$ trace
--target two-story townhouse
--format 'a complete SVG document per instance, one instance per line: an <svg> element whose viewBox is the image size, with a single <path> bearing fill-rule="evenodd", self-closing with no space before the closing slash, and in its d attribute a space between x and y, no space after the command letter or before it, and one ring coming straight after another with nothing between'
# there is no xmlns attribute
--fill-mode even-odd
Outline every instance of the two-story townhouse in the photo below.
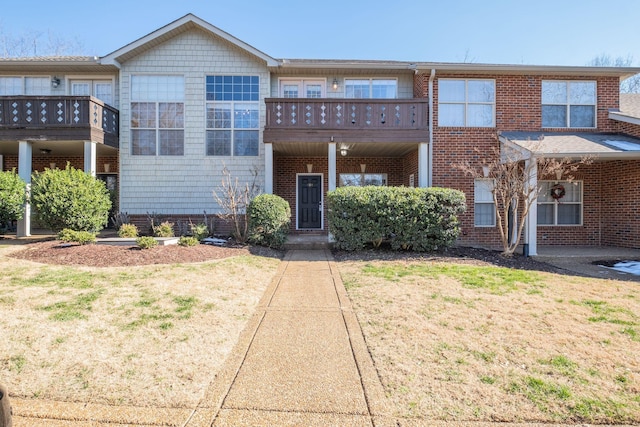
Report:
<svg viewBox="0 0 640 427"><path fill-rule="evenodd" d="M619 81L640 69L423 63L384 61L276 60L193 15L187 15L101 58L70 61L67 74L42 60L15 60L25 68L11 69L11 60L0 60L0 76L26 79L31 75L46 75L47 83L60 79L62 99L73 95L73 80L81 80L82 72L96 74L92 82L111 74L113 85L114 114L119 115L119 161L98 150L98 162L92 161L91 146L102 148L100 141L80 138L82 150L67 154L88 170L103 174L105 161L118 175L120 209L140 223L150 212L196 220L204 213L220 212L211 190L220 185L225 167L241 183L255 180L263 191L283 196L292 206L292 231L327 234L325 192L344 185L444 186L462 189L467 195L469 211L462 217L462 243L495 246L499 241L489 183L462 175L454 164L500 147L521 151L525 160L537 155L578 157L584 154L597 155L597 162L581 169L577 180L568 184L559 177L533 177L541 191L525 235L533 255L537 244L640 246L639 223L634 215L620 216L614 212L631 212L637 204L640 146L638 124L620 119ZM42 137L31 122L20 122L31 132L24 135L9 121L21 116L6 109L23 98L3 89L1 82L0 145L4 171L18 165L21 176L48 165L46 159L64 145L51 136L55 125L47 122L49 135ZM561 183L566 193L561 200L549 197L549 188ZM54 93L39 94L48 102L54 102ZM50 153L39 150L46 143Z"/></svg>

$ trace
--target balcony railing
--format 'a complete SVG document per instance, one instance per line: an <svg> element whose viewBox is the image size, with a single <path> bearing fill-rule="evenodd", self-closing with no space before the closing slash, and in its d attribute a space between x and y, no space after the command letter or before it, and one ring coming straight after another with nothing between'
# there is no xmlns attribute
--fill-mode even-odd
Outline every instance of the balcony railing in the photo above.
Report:
<svg viewBox="0 0 640 427"><path fill-rule="evenodd" d="M53 139L86 139L90 137L93 141L96 137L111 146L115 140L116 146L119 132L119 114L118 110L107 105L98 99L88 96L0 96L0 133L6 137L13 129L16 137L26 137L33 134L39 134L46 139L49 135Z"/></svg>

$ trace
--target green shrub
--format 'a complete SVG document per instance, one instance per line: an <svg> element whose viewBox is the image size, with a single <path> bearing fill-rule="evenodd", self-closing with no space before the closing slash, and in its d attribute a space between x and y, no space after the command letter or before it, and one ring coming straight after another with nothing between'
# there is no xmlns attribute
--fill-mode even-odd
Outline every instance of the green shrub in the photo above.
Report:
<svg viewBox="0 0 640 427"><path fill-rule="evenodd" d="M174 224L170 222L166 221L157 226L154 226L153 229L154 236L159 237L174 237L174 230L173 228Z"/></svg>
<svg viewBox="0 0 640 427"><path fill-rule="evenodd" d="M87 231L96 232L102 229L107 224L109 211L111 204L109 193L105 186L104 182L80 170L73 168L68 163L65 169L47 169L43 172L34 172L31 190L31 200L37 219L52 230L57 231L68 228L78 231Z"/></svg>
<svg viewBox="0 0 640 427"><path fill-rule="evenodd" d="M90 232L86 231L77 231L67 228L60 231L57 236L60 241L67 242L73 242L81 244L79 245L92 244L96 242L96 237L95 233Z"/></svg>
<svg viewBox="0 0 640 427"><path fill-rule="evenodd" d="M23 206L25 202L26 194L26 184L14 170L10 171L0 172L0 229L2 229L7 222L15 220L21 219L23 214Z"/></svg>
<svg viewBox="0 0 640 427"><path fill-rule="evenodd" d="M458 215L465 211L465 194L457 190L439 188L371 187L342 187L328 193L327 198L329 229L335 240L334 246L338 249L351 250L359 250L371 245L376 248L383 242L388 242L393 250L431 251L450 246L455 243L460 231Z"/></svg>
<svg viewBox="0 0 640 427"><path fill-rule="evenodd" d="M149 249L157 246L158 244L154 237L148 236L137 237L136 242L137 246L142 249Z"/></svg>
<svg viewBox="0 0 640 427"><path fill-rule="evenodd" d="M195 246L199 244L199 240L196 237L192 236L183 236L179 238L178 245L183 246Z"/></svg>
<svg viewBox="0 0 640 427"><path fill-rule="evenodd" d="M194 237L199 241L209 236L209 229L206 223L201 223L199 224L191 224L190 227L191 232L193 236Z"/></svg>
<svg viewBox="0 0 640 427"><path fill-rule="evenodd" d="M138 231L137 227L133 224L127 223L121 225L118 231L118 236L122 238L133 238L138 237Z"/></svg>
<svg viewBox="0 0 640 427"><path fill-rule="evenodd" d="M249 230L248 234L250 243L276 248L281 248L286 240L289 229L291 213L290 207L287 201L278 196L269 194L262 194L255 197L250 203L247 211Z"/></svg>

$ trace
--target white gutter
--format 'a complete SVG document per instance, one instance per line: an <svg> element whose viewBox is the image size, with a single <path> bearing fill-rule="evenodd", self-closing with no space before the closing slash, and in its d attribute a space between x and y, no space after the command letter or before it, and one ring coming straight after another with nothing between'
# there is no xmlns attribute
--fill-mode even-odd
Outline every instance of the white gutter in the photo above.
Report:
<svg viewBox="0 0 640 427"><path fill-rule="evenodd" d="M428 158L428 179L427 186L430 187L433 185L433 118L433 82L435 77L436 71L435 69L431 69L428 85L428 103L429 107L428 119L429 135Z"/></svg>
<svg viewBox="0 0 640 427"><path fill-rule="evenodd" d="M609 118L615 120L628 123L634 124L636 125L640 125L640 118L635 117L619 112L610 111L609 114Z"/></svg>

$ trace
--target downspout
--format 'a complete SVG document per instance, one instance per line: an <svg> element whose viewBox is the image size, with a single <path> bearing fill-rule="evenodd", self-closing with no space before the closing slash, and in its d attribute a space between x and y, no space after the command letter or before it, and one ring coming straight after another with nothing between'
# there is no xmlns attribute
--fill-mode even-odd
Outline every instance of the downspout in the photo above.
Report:
<svg viewBox="0 0 640 427"><path fill-rule="evenodd" d="M429 110L428 117L429 139L428 152L428 169L427 186L432 188L433 182L433 97L433 82L435 78L436 70L431 68L431 71L428 83L428 106Z"/></svg>

